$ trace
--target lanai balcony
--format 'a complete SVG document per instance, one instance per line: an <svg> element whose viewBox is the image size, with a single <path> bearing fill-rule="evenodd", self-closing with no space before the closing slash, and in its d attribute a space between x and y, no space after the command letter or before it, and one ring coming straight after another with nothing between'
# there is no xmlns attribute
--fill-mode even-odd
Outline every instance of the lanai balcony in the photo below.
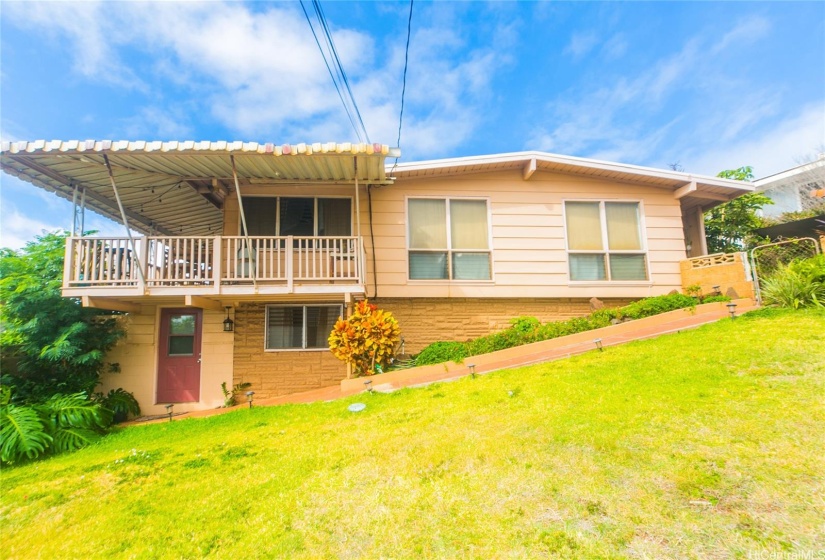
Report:
<svg viewBox="0 0 825 560"><path fill-rule="evenodd" d="M356 236L339 237L321 236L248 237L239 236L183 237L147 236L130 239L126 237L68 237L66 245L63 288L64 296L126 297L184 295L222 296L261 294L327 294L360 293L364 290L363 245Z"/></svg>
<svg viewBox="0 0 825 560"><path fill-rule="evenodd" d="M399 150L385 145L345 143L269 144L233 142L180 142L44 141L0 143L1 170L73 202L72 235L66 242L63 294L82 298L84 305L129 311L146 298L159 297L166 304L213 306L250 299L282 300L303 295L356 295L364 293L365 282L362 216L369 220L369 207L361 204L372 188L392 185L394 179L385 172L385 158L400 156ZM123 237L83 236L86 208L123 224Z"/></svg>

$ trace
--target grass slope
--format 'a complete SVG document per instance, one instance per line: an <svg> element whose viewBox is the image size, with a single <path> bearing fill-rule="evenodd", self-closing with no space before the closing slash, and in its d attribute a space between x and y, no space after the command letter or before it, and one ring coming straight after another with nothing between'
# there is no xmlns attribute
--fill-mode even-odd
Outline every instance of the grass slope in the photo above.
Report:
<svg viewBox="0 0 825 560"><path fill-rule="evenodd" d="M2 545L4 558L127 557L443 558L560 557L582 558L747 557L768 552L814 554L825 547L823 493L823 390L825 386L825 313L764 311L690 331L555 362L384 395L363 395L336 402L243 410L216 417L124 429L89 449L2 471ZM367 410L355 414L346 411L349 403L367 402Z"/></svg>

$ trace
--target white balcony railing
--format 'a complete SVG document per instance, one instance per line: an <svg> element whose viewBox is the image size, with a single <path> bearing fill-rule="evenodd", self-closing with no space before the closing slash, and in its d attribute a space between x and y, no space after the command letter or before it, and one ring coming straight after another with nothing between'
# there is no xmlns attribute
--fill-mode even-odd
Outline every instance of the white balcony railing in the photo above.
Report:
<svg viewBox="0 0 825 560"><path fill-rule="evenodd" d="M201 287L215 293L240 293L243 286L283 287L288 292L301 285L363 285L363 248L360 239L354 236L340 237L323 236L307 237L290 236L268 237L217 236L213 237L151 237L134 238L134 249L127 237L71 237L67 239L64 269L64 290L96 292L103 288L118 289L150 294L154 291L168 293L167 288L186 290Z"/></svg>

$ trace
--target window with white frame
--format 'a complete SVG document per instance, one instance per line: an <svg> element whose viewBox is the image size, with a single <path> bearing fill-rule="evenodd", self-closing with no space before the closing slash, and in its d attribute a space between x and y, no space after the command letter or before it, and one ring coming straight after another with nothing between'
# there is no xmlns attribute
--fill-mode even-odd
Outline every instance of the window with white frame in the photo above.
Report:
<svg viewBox="0 0 825 560"><path fill-rule="evenodd" d="M266 350L325 349L329 348L328 339L337 319L343 315L342 305L301 305L295 306L269 305L266 309L266 321L265 346Z"/></svg>
<svg viewBox="0 0 825 560"><path fill-rule="evenodd" d="M270 197L243 197L244 212L250 236L352 236L352 214L350 198Z"/></svg>
<svg viewBox="0 0 825 560"><path fill-rule="evenodd" d="M491 280L490 239L488 217L488 201L483 199L437 198L409 198L408 203L408 238L409 242L408 259L410 279Z"/></svg>
<svg viewBox="0 0 825 560"><path fill-rule="evenodd" d="M566 201L564 205L567 234L567 245L570 277L570 281L643 281L648 279L648 273L641 229L640 206L637 202L579 201Z"/></svg>

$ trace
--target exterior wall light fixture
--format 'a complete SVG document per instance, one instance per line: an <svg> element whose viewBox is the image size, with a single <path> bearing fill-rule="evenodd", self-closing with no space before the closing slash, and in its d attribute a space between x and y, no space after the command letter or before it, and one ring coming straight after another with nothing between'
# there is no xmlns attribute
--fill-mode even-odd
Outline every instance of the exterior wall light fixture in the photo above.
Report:
<svg viewBox="0 0 825 560"><path fill-rule="evenodd" d="M234 321L230 318L229 314L230 306L225 306L226 313L226 317L223 323L223 328L224 332L234 332Z"/></svg>

